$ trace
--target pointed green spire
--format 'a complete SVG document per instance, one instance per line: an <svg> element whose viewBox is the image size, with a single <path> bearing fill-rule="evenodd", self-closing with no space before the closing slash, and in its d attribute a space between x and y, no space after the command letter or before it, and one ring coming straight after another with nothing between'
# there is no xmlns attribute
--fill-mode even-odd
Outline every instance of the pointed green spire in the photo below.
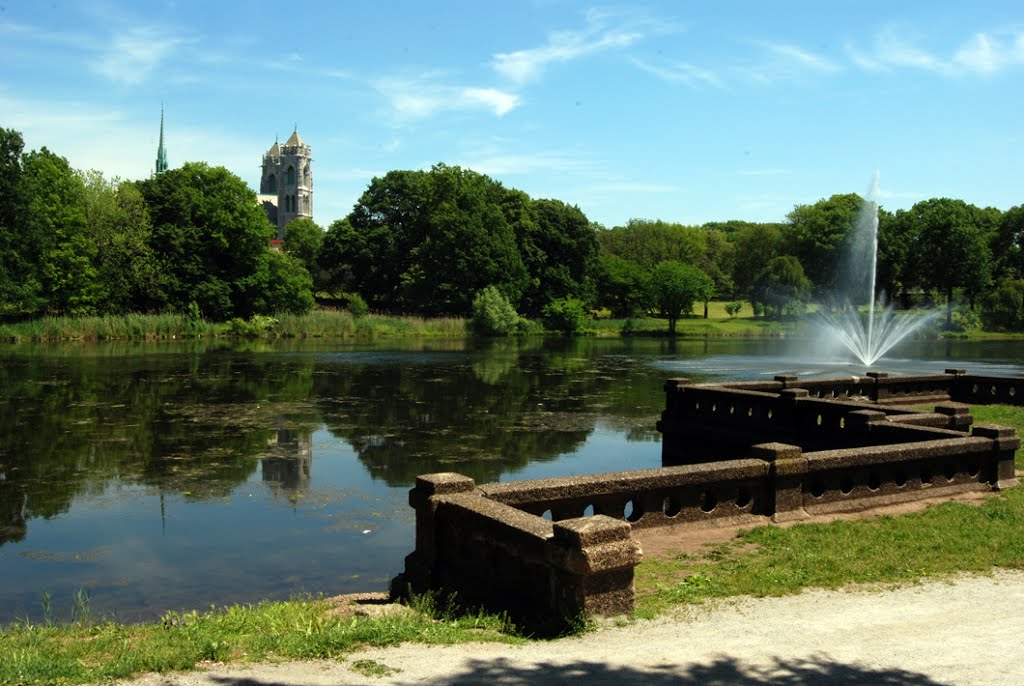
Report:
<svg viewBox="0 0 1024 686"><path fill-rule="evenodd" d="M159 174L166 171L168 168L167 156L164 141L164 108L161 104L161 115L160 128L159 143L156 161L155 173Z"/></svg>

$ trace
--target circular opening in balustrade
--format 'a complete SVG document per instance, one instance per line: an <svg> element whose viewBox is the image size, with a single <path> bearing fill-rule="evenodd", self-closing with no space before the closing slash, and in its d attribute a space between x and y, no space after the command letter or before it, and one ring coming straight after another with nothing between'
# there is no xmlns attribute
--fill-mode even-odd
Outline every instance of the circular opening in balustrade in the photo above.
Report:
<svg viewBox="0 0 1024 686"><path fill-rule="evenodd" d="M590 504L585 507L581 516L588 517L594 516L595 512L594 504Z"/></svg>
<svg viewBox="0 0 1024 686"><path fill-rule="evenodd" d="M823 496L825 492L825 485L821 479L814 479L810 485L809 491L812 496L816 498L819 498Z"/></svg>
<svg viewBox="0 0 1024 686"><path fill-rule="evenodd" d="M717 497L715 493L710 491L705 491L701 494L700 501L700 508L703 512L708 513L712 512L717 506Z"/></svg>
<svg viewBox="0 0 1024 686"><path fill-rule="evenodd" d="M623 512L623 516L630 522L637 522L644 515L642 507L632 499L626 502Z"/></svg>
<svg viewBox="0 0 1024 686"><path fill-rule="evenodd" d="M676 517L680 512L682 508L680 500L677 497L667 496L663 499L662 510L663 514L668 517Z"/></svg>
<svg viewBox="0 0 1024 686"><path fill-rule="evenodd" d="M768 419L772 419L773 415L773 413L772 409L768 409L767 412L767 417Z"/></svg>
<svg viewBox="0 0 1024 686"><path fill-rule="evenodd" d="M845 417L841 417L839 421L839 428L844 430L845 426Z"/></svg>
<svg viewBox="0 0 1024 686"><path fill-rule="evenodd" d="M977 394L979 390L979 388L978 384L973 384L972 387L971 391L973 394Z"/></svg>
<svg viewBox="0 0 1024 686"><path fill-rule="evenodd" d="M978 476L980 472L980 463L976 460L972 460L968 462L967 469L969 476L973 478Z"/></svg>
<svg viewBox="0 0 1024 686"><path fill-rule="evenodd" d="M696 401L694 404L694 408L695 410L699 410L701 405L699 401Z"/></svg>
<svg viewBox="0 0 1024 686"><path fill-rule="evenodd" d="M752 498L751 492L745 488L739 488L736 499L736 506L741 509L746 508L750 505Z"/></svg>
<svg viewBox="0 0 1024 686"><path fill-rule="evenodd" d="M874 491L878 490L881 485L881 479L880 475L876 472L870 472L868 479L868 486L869 490Z"/></svg>
<svg viewBox="0 0 1024 686"><path fill-rule="evenodd" d="M841 493L845 495L849 495L852 491L854 487L853 481L851 477L843 475L840 479L840 489Z"/></svg>
<svg viewBox="0 0 1024 686"><path fill-rule="evenodd" d="M897 487L901 488L905 486L908 480L906 474L902 471L897 471L894 476L894 482Z"/></svg>
<svg viewBox="0 0 1024 686"><path fill-rule="evenodd" d="M1016 394L1016 388L1014 387L1010 387L1008 391L1008 393L1010 397L1014 397Z"/></svg>
<svg viewBox="0 0 1024 686"><path fill-rule="evenodd" d="M932 474L930 469L926 467L923 467L920 472L920 478L922 486L926 485L930 485L932 482Z"/></svg>
<svg viewBox="0 0 1024 686"><path fill-rule="evenodd" d="M545 510L541 516L545 519L550 520L548 521L553 521L553 517L552 512L549 508L548 510Z"/></svg>
<svg viewBox="0 0 1024 686"><path fill-rule="evenodd" d="M818 414L816 418L816 425L821 426L823 422L823 418L821 414Z"/></svg>
<svg viewBox="0 0 1024 686"><path fill-rule="evenodd" d="M994 384L990 389L990 393L993 397L994 396L997 394L997 388Z"/></svg>
<svg viewBox="0 0 1024 686"><path fill-rule="evenodd" d="M717 411L717 404L715 403L713 403L711 407L711 411L712 413L716 413Z"/></svg>
<svg viewBox="0 0 1024 686"><path fill-rule="evenodd" d="M730 404L729 406L729 410L728 410L730 415L733 415L735 411L735 406Z"/></svg>
<svg viewBox="0 0 1024 686"><path fill-rule="evenodd" d="M748 417L752 417L753 415L753 409L752 407L748 407L747 410L747 415Z"/></svg>
<svg viewBox="0 0 1024 686"><path fill-rule="evenodd" d="M956 476L957 472L956 466L952 463L945 463L943 467L943 474L948 482L952 482Z"/></svg>

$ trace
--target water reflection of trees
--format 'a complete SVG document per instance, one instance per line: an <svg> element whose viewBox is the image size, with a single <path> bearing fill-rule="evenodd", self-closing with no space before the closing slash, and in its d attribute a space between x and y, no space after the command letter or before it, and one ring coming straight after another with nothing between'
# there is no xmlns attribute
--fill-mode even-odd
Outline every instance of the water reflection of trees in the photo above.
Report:
<svg viewBox="0 0 1024 686"><path fill-rule="evenodd" d="M112 478L195 499L226 495L253 474L278 426L314 425L320 422L308 403L313 363L280 365L276 360L210 349L187 353L160 351L110 355L100 346L76 349L79 354L22 354L6 356L0 367L0 511L0 544L24 537L25 522L38 517L50 518L67 511L77 494L102 491Z"/></svg>
<svg viewBox="0 0 1024 686"><path fill-rule="evenodd" d="M141 344L12 347L0 352L0 543L23 539L29 520L64 514L78 494L101 493L112 479L193 500L224 496L252 477L262 478L274 492L306 488L311 480L308 433L321 424L350 443L371 475L391 486L409 486L421 472L457 470L484 482L518 471L533 461L549 461L579 448L599 421L640 438L648 438L660 405L660 374L636 363L628 348L588 339L571 342L536 339L528 341L500 341L480 346L465 341L421 343L406 350L375 351L372 347L339 353L336 346L256 343L241 352L225 346Z"/></svg>
<svg viewBox="0 0 1024 686"><path fill-rule="evenodd" d="M410 486L419 474L438 471L458 471L482 482L494 481L533 462L548 461L579 448L593 430L599 418L607 414L640 418L653 427L654 408L649 377L635 383L622 375L625 368L636 369L636 363L623 356L593 357L579 348L588 342L539 341L500 341L441 365L377 365L319 364L314 381L314 392L328 430L350 443L371 474L392 486Z"/></svg>

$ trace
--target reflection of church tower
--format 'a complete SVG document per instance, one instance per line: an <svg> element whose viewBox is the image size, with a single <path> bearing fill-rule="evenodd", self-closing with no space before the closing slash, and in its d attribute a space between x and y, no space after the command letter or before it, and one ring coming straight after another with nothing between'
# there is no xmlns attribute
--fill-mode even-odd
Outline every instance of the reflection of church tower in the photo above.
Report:
<svg viewBox="0 0 1024 686"><path fill-rule="evenodd" d="M304 489L308 488L311 476L312 449L310 432L281 429L268 442L271 447L270 453L261 460L262 481L270 482L273 486L289 490Z"/></svg>
<svg viewBox="0 0 1024 686"><path fill-rule="evenodd" d="M164 111L162 105L161 112L159 142L156 161L155 164L155 174L158 175L168 170L167 156L164 141Z"/></svg>
<svg viewBox="0 0 1024 686"><path fill-rule="evenodd" d="M263 157L260 191L260 201L268 213L271 222L277 226L279 239L283 237L285 226L294 219L302 217L312 218L312 196L311 147L305 144L297 132L297 128L283 146L276 141Z"/></svg>

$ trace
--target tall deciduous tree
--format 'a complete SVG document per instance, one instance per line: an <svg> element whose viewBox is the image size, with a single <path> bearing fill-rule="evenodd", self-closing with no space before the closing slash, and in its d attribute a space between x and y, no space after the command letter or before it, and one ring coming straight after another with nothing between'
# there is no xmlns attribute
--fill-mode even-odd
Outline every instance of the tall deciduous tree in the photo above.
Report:
<svg viewBox="0 0 1024 686"><path fill-rule="evenodd" d="M439 163L428 172L394 171L374 179L356 204L346 223L332 224L330 242L342 248L335 260L351 272L351 288L361 293L377 309L434 314L468 314L474 293L492 284L514 303L518 302L529 280L518 246L513 203L508 203L509 191L485 175Z"/></svg>
<svg viewBox="0 0 1024 686"><path fill-rule="evenodd" d="M597 243L594 231L587 218L580 209L557 200L542 199L529 202L531 221L514 223L519 229L522 258L531 280L524 293L520 309L524 314L537 315L548 303L561 298L575 298L588 302L593 299L593 285L590 279L597 253Z"/></svg>
<svg viewBox="0 0 1024 686"><path fill-rule="evenodd" d="M782 234L778 226L773 224L748 224L739 229L735 234L733 242L735 253L732 274L737 293L744 297L751 298L753 286L758 276L770 260L778 256L782 248Z"/></svg>
<svg viewBox="0 0 1024 686"><path fill-rule="evenodd" d="M811 282L806 276L799 260L792 256L785 255L772 258L760 273L754 283L752 303L756 312L759 304L763 309L767 317L780 318L787 315L794 316L803 314L805 305L811 291Z"/></svg>
<svg viewBox="0 0 1024 686"><path fill-rule="evenodd" d="M25 311L39 285L31 278L30 265L26 262L22 242L24 235L17 225L22 214L22 156L24 144L20 132L0 127L0 314Z"/></svg>
<svg viewBox="0 0 1024 686"><path fill-rule="evenodd" d="M709 300L713 293L713 283L710 277L696 267L676 261L664 261L655 266L651 273L649 284L650 302L653 308L663 317L668 319L670 334L674 335L679 317L692 311L694 302L703 302Z"/></svg>
<svg viewBox="0 0 1024 686"><path fill-rule="evenodd" d="M648 270L663 261L676 261L688 264L696 264L705 256L707 249L705 232L696 227L656 220L630 219L625 226L597 232L597 237L602 253L613 254L636 263Z"/></svg>
<svg viewBox="0 0 1024 686"><path fill-rule="evenodd" d="M258 271L266 267L265 256L274 231L262 209L257 205L254 192L240 179L226 169L193 162L140 182L139 187L147 203L153 227L151 245L158 258L164 278L158 286L164 306L181 311L192 301L196 302L204 315L212 319L227 319L242 313L260 310L263 306L253 301L253 290L247 285Z"/></svg>
<svg viewBox="0 0 1024 686"><path fill-rule="evenodd" d="M911 208L908 220L916 223L919 243L914 253L918 278L923 287L935 289L944 294L947 304L946 326L952 325L953 292L955 288L963 288L970 293L978 293L990 283L991 256L988 244L988 235L978 221L977 209L960 200L936 198L917 203Z"/></svg>
<svg viewBox="0 0 1024 686"><path fill-rule="evenodd" d="M95 266L96 246L87 233L83 182L66 160L44 148L26 154L23 159L22 192L25 210L19 225L27 240L29 261L35 264L41 302L47 311L58 314L90 314L95 312L100 300L98 276Z"/></svg>
<svg viewBox="0 0 1024 686"><path fill-rule="evenodd" d="M788 223L783 229L784 247L783 252L797 258L820 295L835 290L841 285L843 275L839 268L841 255L850 238L851 232L864 205L862 198L855 194L843 194L820 200L814 205L798 205L787 215Z"/></svg>

